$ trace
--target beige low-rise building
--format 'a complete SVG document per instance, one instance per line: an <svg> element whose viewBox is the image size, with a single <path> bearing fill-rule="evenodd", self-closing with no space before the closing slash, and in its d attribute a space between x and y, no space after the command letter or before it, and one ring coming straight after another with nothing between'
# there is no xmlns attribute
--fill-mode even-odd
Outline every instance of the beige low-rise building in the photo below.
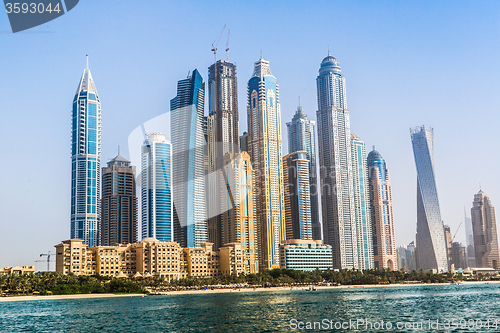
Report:
<svg viewBox="0 0 500 333"><path fill-rule="evenodd" d="M153 238L147 238L138 243L125 245L120 244L116 246L100 246L88 248L81 239L73 239L67 240L56 246L56 271L64 274L89 275L143 277L156 276L172 280L189 277L212 277L222 274L239 274L244 271L243 264L243 252L241 243L234 243L228 244L219 251L213 251L213 243L202 243L200 248L181 248L179 243L173 242L159 241ZM220 268L221 263L224 269Z"/></svg>
<svg viewBox="0 0 500 333"><path fill-rule="evenodd" d="M15 275L34 274L35 272L35 266L16 266L12 267L8 266L1 269L0 270L0 275Z"/></svg>

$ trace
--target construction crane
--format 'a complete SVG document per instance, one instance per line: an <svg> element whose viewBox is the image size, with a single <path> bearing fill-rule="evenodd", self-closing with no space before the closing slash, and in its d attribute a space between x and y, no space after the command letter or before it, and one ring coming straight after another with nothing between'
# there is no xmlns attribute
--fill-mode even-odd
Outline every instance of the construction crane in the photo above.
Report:
<svg viewBox="0 0 500 333"><path fill-rule="evenodd" d="M212 49L210 50L214 52L214 63L218 62L217 61L216 55L217 51L217 47L224 31L226 27L226 24L225 24L217 41L216 43L215 40L212 44ZM215 46L214 44L215 42Z"/></svg>
<svg viewBox="0 0 500 333"><path fill-rule="evenodd" d="M451 241L452 244L453 242L453 241L455 238L460 228L463 223L463 220L458 227Z"/></svg>
<svg viewBox="0 0 500 333"><path fill-rule="evenodd" d="M229 61L228 56L229 47L228 47L230 35L230 29L228 29L228 36L226 46L226 61Z"/></svg>
<svg viewBox="0 0 500 333"><path fill-rule="evenodd" d="M50 271L50 259L53 254L52 255L51 251L46 252L48 253L44 253L40 254L40 257L47 257L47 259L45 260L38 260L34 262L46 262L47 264L47 272Z"/></svg>

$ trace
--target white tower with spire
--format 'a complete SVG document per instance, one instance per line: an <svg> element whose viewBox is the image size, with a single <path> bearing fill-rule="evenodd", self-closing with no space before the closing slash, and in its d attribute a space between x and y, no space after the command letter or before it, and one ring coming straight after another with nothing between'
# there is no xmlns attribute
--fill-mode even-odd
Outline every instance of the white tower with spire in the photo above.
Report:
<svg viewBox="0 0 500 333"><path fill-rule="evenodd" d="M100 161L101 157L101 104L88 64L88 54L85 68L73 100L72 119L72 143L71 147L72 159L71 202L71 238L83 239L89 247L96 246L99 238L98 229L100 219L101 175Z"/></svg>

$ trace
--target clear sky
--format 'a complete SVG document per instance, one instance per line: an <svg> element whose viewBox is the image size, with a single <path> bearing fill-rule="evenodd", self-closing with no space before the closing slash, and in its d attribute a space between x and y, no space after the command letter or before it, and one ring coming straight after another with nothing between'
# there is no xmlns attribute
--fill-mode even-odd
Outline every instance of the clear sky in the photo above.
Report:
<svg viewBox="0 0 500 333"><path fill-rule="evenodd" d="M169 100L176 95L176 83L196 67L206 80L208 67L213 61L211 46L225 24L231 29L229 59L238 64L240 132L246 130L246 85L261 51L279 81L283 138L286 143L286 123L294 115L299 95L306 113L314 120L317 107L315 81L321 60L327 55L328 45L339 62L346 79L348 108L351 116L351 130L367 143L368 152L373 144L386 160L392 179L396 237L397 245L406 244L414 239L416 224L416 177L409 128L423 124L434 127L436 176L443 221L455 232L464 216L464 205L470 215L471 203L480 183L495 205L500 208L500 176L498 172L500 57L500 1L222 1L153 1L81 0L77 7L58 19L25 32L12 35L6 13L0 12L0 266L31 264L61 241L69 238L70 214L70 117L73 97L85 65L85 53L89 54L90 66L102 103L102 165L116 155L118 144L126 157L128 137L137 126L169 110ZM219 57L225 57L226 35L219 44ZM465 240L463 224L456 239ZM37 263L37 269L44 269L44 263Z"/></svg>

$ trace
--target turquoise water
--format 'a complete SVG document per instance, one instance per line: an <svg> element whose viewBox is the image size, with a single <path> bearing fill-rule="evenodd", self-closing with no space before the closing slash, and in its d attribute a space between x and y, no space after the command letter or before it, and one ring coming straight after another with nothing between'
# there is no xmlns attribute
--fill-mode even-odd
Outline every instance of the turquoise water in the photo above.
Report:
<svg viewBox="0 0 500 333"><path fill-rule="evenodd" d="M324 289L312 292L301 290L288 291L236 292L220 294L203 294L90 299L46 300L10 302L0 302L0 331L5 332L240 332L313 331L313 325L309 331L306 323L316 324L316 331L375 332L397 331L414 332L423 331L464 332L479 331L500 332L500 284L481 284L477 285L460 285L418 286L379 288Z"/></svg>

